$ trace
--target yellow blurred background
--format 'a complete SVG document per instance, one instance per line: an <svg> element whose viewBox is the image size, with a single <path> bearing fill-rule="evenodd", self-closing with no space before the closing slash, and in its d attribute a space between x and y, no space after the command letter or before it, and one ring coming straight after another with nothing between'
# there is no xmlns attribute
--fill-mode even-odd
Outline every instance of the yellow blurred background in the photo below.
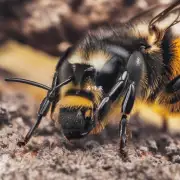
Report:
<svg viewBox="0 0 180 180"><path fill-rule="evenodd" d="M0 68L4 69L13 75L13 77L18 77L27 79L39 82L47 85L50 86L51 84L52 79L56 63L57 63L58 59L43 52L36 50L33 48L27 45L23 45L14 41L8 41L0 50ZM45 92L41 89L40 89L30 86L24 84L14 83L5 83L3 78L5 78L3 75L1 78L1 84L3 89L3 85L4 86L10 89L15 88L14 90L25 92L31 94L39 101L44 96L46 92Z"/></svg>

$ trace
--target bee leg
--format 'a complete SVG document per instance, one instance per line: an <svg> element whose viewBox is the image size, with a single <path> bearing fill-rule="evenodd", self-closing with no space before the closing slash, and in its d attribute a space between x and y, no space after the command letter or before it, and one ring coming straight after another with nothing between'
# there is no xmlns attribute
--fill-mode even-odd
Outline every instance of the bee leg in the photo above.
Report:
<svg viewBox="0 0 180 180"><path fill-rule="evenodd" d="M22 142L18 142L18 145L21 146L27 144L31 137L34 132L39 125L43 117L46 116L50 108L50 104L51 106L51 118L56 106L59 94L58 94L60 86L59 88L55 88L59 83L58 75L58 71L64 61L65 61L72 50L72 47L69 47L64 53L58 62L56 67L56 71L55 71L52 83L51 90L49 90L47 96L45 97L40 105L40 107L38 113L36 122L33 126L29 131L25 137L24 141Z"/></svg>
<svg viewBox="0 0 180 180"><path fill-rule="evenodd" d="M42 119L43 116L46 116L48 111L50 107L51 102L48 97L45 97L42 102L39 109L36 122L35 123L31 128L25 137L24 141L20 141L16 144L19 146L23 146L27 144L31 137L34 132L40 123Z"/></svg>
<svg viewBox="0 0 180 180"><path fill-rule="evenodd" d="M59 60L56 66L55 72L53 78L52 87L51 85L52 89L58 85L60 81L59 77L58 76L59 69L64 61L67 60L68 57L72 51L73 47L69 47L63 54ZM56 107L56 105L60 98L59 91L59 89L56 89L54 92L54 97L56 97L52 103L51 107L51 111L50 114L52 120L54 118L52 117Z"/></svg>
<svg viewBox="0 0 180 180"><path fill-rule="evenodd" d="M122 110L121 108L122 117L119 126L120 145L120 154L124 157L126 156L125 149L127 141L127 134L126 136L127 128L127 122L128 116L131 112L135 101L135 93L136 95L135 86L135 82L131 82L125 94L124 101L123 99L122 106ZM116 95L121 95L123 92L124 86L125 88L127 84L128 76L127 71L125 71L119 79L119 80L111 91L108 96L103 99L98 108L98 114L101 118L101 116L106 106L107 109L109 101L115 100L114 98L118 96Z"/></svg>
<svg viewBox="0 0 180 180"><path fill-rule="evenodd" d="M96 115L95 119L99 121L101 121L98 119L102 119L104 112L106 112L106 109L108 109L110 104L112 103L124 94L124 89L126 90L125 93L124 100L123 100L121 112L122 112L122 117L120 123L119 133L120 137L120 152L122 155L125 149L127 140L126 136L127 118L130 114L132 110L135 101L136 91L136 87L139 87L140 82L145 71L145 67L144 58L140 51L136 51L131 54L131 55L128 60L127 66L126 67L127 69L117 81L116 83L108 94L108 96L103 99L100 104L95 115Z"/></svg>
<svg viewBox="0 0 180 180"><path fill-rule="evenodd" d="M32 135L40 123L43 117L46 116L50 108L50 106L54 101L56 97L54 93L56 89L58 89L63 86L67 84L72 81L72 77L69 78L65 81L58 85L48 91L47 95L43 100L40 105L40 107L38 111L37 118L37 119L35 123L31 128L25 137L24 141L20 142L18 142L18 145L21 146L26 145L30 139Z"/></svg>
<svg viewBox="0 0 180 180"><path fill-rule="evenodd" d="M56 105L59 100L59 92L58 94L59 90L57 88L54 92L53 96L57 98L54 98L54 101L52 101L51 109L50 116L52 120L53 118L53 114L56 107ZM58 72L56 71L54 75L52 84L52 88L56 87L59 83L58 76Z"/></svg>
<svg viewBox="0 0 180 180"><path fill-rule="evenodd" d="M95 117L96 120L100 122L100 121L109 107L109 105L115 101L117 97L121 95L122 94L125 87L127 83L128 78L128 74L126 70L120 77L117 81L117 83L116 83L108 94L101 102L96 110Z"/></svg>
<svg viewBox="0 0 180 180"><path fill-rule="evenodd" d="M127 140L126 135L127 120L127 116L126 115L122 115L121 122L120 120L119 126L119 130L120 144L120 152L121 150L121 149L125 148Z"/></svg>
<svg viewBox="0 0 180 180"><path fill-rule="evenodd" d="M127 92L132 93L132 89L135 87L135 83L137 87L138 86L142 77L143 72L145 67L143 55L138 51L134 51L129 58L128 61L126 68L127 68L127 71L124 71L124 73L118 79L116 83L112 88L108 94L101 102L97 109L96 113L96 120L102 119L102 114L109 108L109 104L113 103L114 101L122 95L125 88L129 86L127 85L130 84L128 89ZM129 108L130 103L128 101L127 107L125 108ZM130 94L126 94L126 98L128 98ZM124 101L124 105L126 105L125 103Z"/></svg>
<svg viewBox="0 0 180 180"><path fill-rule="evenodd" d="M135 84L133 81L129 86L129 87L126 93L122 104L122 108L121 110L122 116L119 127L120 144L120 152L123 156L125 151L124 150L126 146L127 140L126 130L127 126L127 118L130 113L131 113L135 100L135 95L136 93L135 88Z"/></svg>

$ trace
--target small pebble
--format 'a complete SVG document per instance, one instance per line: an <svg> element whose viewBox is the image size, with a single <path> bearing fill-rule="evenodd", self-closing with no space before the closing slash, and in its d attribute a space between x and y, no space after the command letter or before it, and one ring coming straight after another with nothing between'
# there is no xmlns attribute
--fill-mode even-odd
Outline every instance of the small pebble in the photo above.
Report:
<svg viewBox="0 0 180 180"><path fill-rule="evenodd" d="M148 148L144 146L140 146L139 150L140 148L140 151L147 152L148 150Z"/></svg>
<svg viewBox="0 0 180 180"><path fill-rule="evenodd" d="M173 143L172 143L167 147L165 149L166 151L166 155L171 156L175 154L177 154L178 149L176 145Z"/></svg>
<svg viewBox="0 0 180 180"><path fill-rule="evenodd" d="M172 162L175 163L179 163L180 165L180 155L175 155L174 157L173 155Z"/></svg>
<svg viewBox="0 0 180 180"><path fill-rule="evenodd" d="M158 149L156 141L152 140L148 140L147 143L150 151L155 152L157 152Z"/></svg>

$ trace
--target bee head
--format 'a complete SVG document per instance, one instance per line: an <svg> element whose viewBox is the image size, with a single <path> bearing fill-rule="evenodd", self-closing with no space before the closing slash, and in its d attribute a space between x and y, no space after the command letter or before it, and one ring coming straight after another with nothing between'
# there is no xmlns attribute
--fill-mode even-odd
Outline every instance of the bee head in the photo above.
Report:
<svg viewBox="0 0 180 180"><path fill-rule="evenodd" d="M58 121L57 125L60 126L66 138L70 140L71 139L76 139L81 138L88 134L94 127L95 126L94 115L94 111L97 104L97 100L99 100L99 91L97 87L95 82L96 76L96 71L94 67L88 64L80 63L69 63L70 59L64 66L63 71L62 69L61 79L65 79L68 77L64 77L66 72L69 72L68 67L71 71L71 73L73 77L73 79L72 83L67 86L63 89L61 89L61 97L62 97L58 103L58 109L57 107L58 113L57 111L58 118L56 118Z"/></svg>

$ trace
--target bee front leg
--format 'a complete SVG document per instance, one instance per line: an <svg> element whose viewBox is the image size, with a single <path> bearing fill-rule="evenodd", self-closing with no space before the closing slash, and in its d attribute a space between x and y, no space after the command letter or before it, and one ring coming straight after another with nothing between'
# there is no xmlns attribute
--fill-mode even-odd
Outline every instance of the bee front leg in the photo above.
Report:
<svg viewBox="0 0 180 180"><path fill-rule="evenodd" d="M144 58L141 52L139 51L134 51L130 56L127 63L126 69L123 74L119 77L115 84L110 91L107 96L103 99L98 107L96 112L95 115L97 116L94 118L100 122L103 116L103 115L113 102L119 99L124 95L124 99L122 103L122 109L121 107L122 116L119 127L120 145L120 154L124 155L124 151L126 146L127 140L126 132L127 122L128 117L130 114L132 110L135 101L136 91L138 91L138 89L140 82L143 78L144 73L146 69L145 67Z"/></svg>
<svg viewBox="0 0 180 180"><path fill-rule="evenodd" d="M132 53L128 60L127 66L128 78L128 82L126 88L124 99L122 103L122 107L121 110L122 116L119 127L120 145L120 153L123 155L125 153L125 149L127 141L126 131L127 123L128 116L129 116L132 110L135 100L137 88L139 87L140 82L143 78L143 75L145 71L145 67L144 58L141 52L140 51L136 51Z"/></svg>
<svg viewBox="0 0 180 180"><path fill-rule="evenodd" d="M133 81L129 86L129 87L126 93L122 104L122 108L121 110L122 116L119 126L120 145L120 152L122 155L126 155L123 153L125 153L124 149L125 149L127 141L127 133L126 135L127 129L126 131L127 127L127 120L128 116L131 112L135 101L135 95L136 93L135 88L135 84Z"/></svg>
<svg viewBox="0 0 180 180"><path fill-rule="evenodd" d="M98 108L96 114L97 116L99 116L95 118L99 121L100 118L98 118L103 116L102 115L106 108L109 107L109 103L110 104L116 100L117 96L119 96L124 95L124 90L127 86L127 90L125 91L124 101L123 99L122 106L122 110L121 108L122 117L119 126L120 145L120 155L121 153L124 157L124 150L126 146L127 140L126 132L127 126L127 119L131 112L135 101L136 90L135 89L135 82L127 83L128 81L128 76L129 78L127 71L125 71L119 79L108 95L108 96L103 99Z"/></svg>
<svg viewBox="0 0 180 180"><path fill-rule="evenodd" d="M65 62L72 51L73 47L69 47L63 54L61 58L59 60L56 66L55 72L53 78L52 87L51 85L52 89L57 86L60 82L60 77L59 79L58 75L60 71L60 67L61 69L62 63L64 63ZM52 101L50 116L51 116L51 119L53 119L53 114L55 110L57 102L58 102L60 98L59 89L57 89L54 91L54 95L53 96L57 98L54 98L54 101Z"/></svg>
<svg viewBox="0 0 180 180"><path fill-rule="evenodd" d="M45 97L42 102L39 109L37 116L37 119L35 123L30 129L26 135L23 141L20 141L16 144L19 146L24 146L28 143L34 132L36 130L40 123L43 117L46 116L46 115L49 110L51 102L49 99L50 98Z"/></svg>
<svg viewBox="0 0 180 180"><path fill-rule="evenodd" d="M95 117L96 121L100 122L103 116L105 116L104 112L106 112L106 111L109 107L117 98L118 97L123 94L123 91L127 84L128 76L128 74L126 70L118 79L116 83L108 94L101 102L96 110Z"/></svg>
<svg viewBox="0 0 180 180"><path fill-rule="evenodd" d="M56 105L59 99L59 95L60 97L59 93L59 89L57 89L54 91L54 95L53 96L57 98L54 98L54 101L52 101L51 108L50 116L52 120L53 118L53 114L55 110ZM52 84L52 88L56 87L59 83L58 74L57 70L54 75Z"/></svg>

